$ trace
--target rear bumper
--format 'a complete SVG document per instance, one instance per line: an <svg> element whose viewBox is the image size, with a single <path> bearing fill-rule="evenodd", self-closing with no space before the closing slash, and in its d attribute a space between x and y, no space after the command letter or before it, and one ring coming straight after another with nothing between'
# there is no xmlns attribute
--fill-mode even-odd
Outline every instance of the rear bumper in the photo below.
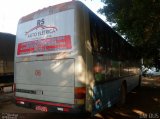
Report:
<svg viewBox="0 0 160 119"><path fill-rule="evenodd" d="M30 99L18 97L16 97L15 100L16 105L19 106L20 106L33 109L36 110L47 112L55 112L70 113L85 113L85 105L81 105L67 104L60 103L50 102L43 101ZM44 109L39 108L35 108L37 107L41 107Z"/></svg>

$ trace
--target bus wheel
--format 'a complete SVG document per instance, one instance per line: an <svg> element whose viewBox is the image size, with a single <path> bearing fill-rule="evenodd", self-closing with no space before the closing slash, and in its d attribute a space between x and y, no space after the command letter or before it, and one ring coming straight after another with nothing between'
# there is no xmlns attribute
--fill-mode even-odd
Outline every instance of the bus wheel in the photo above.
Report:
<svg viewBox="0 0 160 119"><path fill-rule="evenodd" d="M127 95L126 88L126 84L124 82L121 86L120 93L119 97L118 106L121 106L125 104L126 102L126 93Z"/></svg>

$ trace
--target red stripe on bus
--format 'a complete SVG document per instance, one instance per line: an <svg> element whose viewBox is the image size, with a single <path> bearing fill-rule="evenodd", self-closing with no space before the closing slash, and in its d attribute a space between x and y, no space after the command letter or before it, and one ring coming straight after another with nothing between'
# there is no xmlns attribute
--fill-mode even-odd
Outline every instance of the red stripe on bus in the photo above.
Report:
<svg viewBox="0 0 160 119"><path fill-rule="evenodd" d="M72 106L64 104L57 103L45 102L34 100L27 99L21 98L16 98L16 100L20 101L29 102L41 104L48 105L61 107L72 108Z"/></svg>

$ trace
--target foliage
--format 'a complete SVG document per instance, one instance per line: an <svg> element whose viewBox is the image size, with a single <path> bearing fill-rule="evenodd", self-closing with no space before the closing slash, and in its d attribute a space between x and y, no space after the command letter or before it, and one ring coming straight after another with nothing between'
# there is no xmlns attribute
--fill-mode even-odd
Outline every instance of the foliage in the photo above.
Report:
<svg viewBox="0 0 160 119"><path fill-rule="evenodd" d="M101 0L106 5L102 8L98 10L100 13L105 15L108 21L116 24L113 28L120 33L120 34L125 36L126 40L136 47L141 51L141 55L146 58L155 58L159 57L159 53L158 49L160 49L160 0Z"/></svg>

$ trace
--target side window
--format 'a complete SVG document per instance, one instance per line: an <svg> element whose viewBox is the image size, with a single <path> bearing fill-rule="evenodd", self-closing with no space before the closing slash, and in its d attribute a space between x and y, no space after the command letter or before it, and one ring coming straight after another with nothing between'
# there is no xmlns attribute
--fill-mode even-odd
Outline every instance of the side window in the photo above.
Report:
<svg viewBox="0 0 160 119"><path fill-rule="evenodd" d="M105 81L106 77L105 76L105 69L106 71L105 67L104 63L105 64L103 59L100 55L96 55L98 56L94 57L94 64L93 68L94 72L94 77L96 82L101 82Z"/></svg>
<svg viewBox="0 0 160 119"><path fill-rule="evenodd" d="M121 61L120 66L120 76L123 76L121 77L126 76L127 76L129 72L128 62L126 61Z"/></svg>
<svg viewBox="0 0 160 119"><path fill-rule="evenodd" d="M93 69L95 81L98 83L104 82L106 79L106 69L105 52L106 45L105 40L106 40L105 37L104 27L102 25L101 21L100 21L95 17L91 14L90 15L90 32L92 48L93 58L94 59L93 64Z"/></svg>
<svg viewBox="0 0 160 119"><path fill-rule="evenodd" d="M111 53L111 43L110 34L108 33L110 33L107 29L105 34L104 35L106 36L104 36L106 40L106 53L109 57Z"/></svg>
<svg viewBox="0 0 160 119"><path fill-rule="evenodd" d="M120 60L121 61L125 60L125 51L126 53L125 46L125 42L123 41L121 41L120 46L120 52L119 56Z"/></svg>
<svg viewBox="0 0 160 119"><path fill-rule="evenodd" d="M120 76L119 72L120 74L119 69L119 62L117 61L112 61L112 77L115 78L119 77Z"/></svg>
<svg viewBox="0 0 160 119"><path fill-rule="evenodd" d="M106 43L105 34L105 30L103 25L97 18L92 15L90 15L90 32L92 48L93 52L100 53L105 53L106 51Z"/></svg>
<svg viewBox="0 0 160 119"><path fill-rule="evenodd" d="M3 60L0 60L0 72L3 72L3 69L4 65ZM0 73L0 75L1 75L1 74Z"/></svg>
<svg viewBox="0 0 160 119"><path fill-rule="evenodd" d="M135 75L139 73L139 71L138 67L139 67L137 63L138 61L136 63L136 59L135 61L131 61L129 71L130 76L131 75Z"/></svg>
<svg viewBox="0 0 160 119"><path fill-rule="evenodd" d="M94 16L90 15L90 30L91 42L92 48L92 52L97 52L98 50L98 41L96 31L96 22L94 20Z"/></svg>
<svg viewBox="0 0 160 119"><path fill-rule="evenodd" d="M96 24L95 23L91 23L91 42L92 46L93 50L92 48L93 52L98 52L98 48L99 50L98 46L98 42L96 30Z"/></svg>
<svg viewBox="0 0 160 119"><path fill-rule="evenodd" d="M104 53L106 52L106 41L104 33L105 35L105 29L102 25L102 24L99 23L99 26L97 28L98 31L97 32L98 36L98 40L99 52Z"/></svg>
<svg viewBox="0 0 160 119"><path fill-rule="evenodd" d="M117 35L113 35L112 31L111 33L111 50L112 58L117 60L117 62L120 58L120 42Z"/></svg>

